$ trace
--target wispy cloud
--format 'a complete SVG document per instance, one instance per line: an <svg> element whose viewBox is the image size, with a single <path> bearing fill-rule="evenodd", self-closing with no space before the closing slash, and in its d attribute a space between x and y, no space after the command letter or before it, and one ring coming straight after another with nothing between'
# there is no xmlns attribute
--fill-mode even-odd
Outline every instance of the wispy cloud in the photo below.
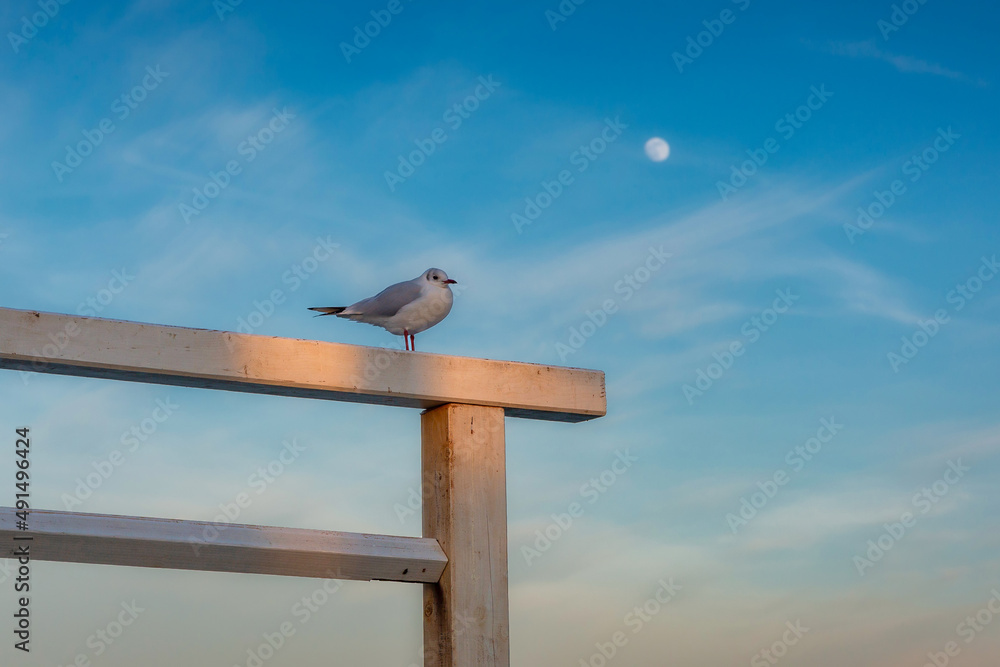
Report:
<svg viewBox="0 0 1000 667"><path fill-rule="evenodd" d="M827 50L836 55L858 58L868 58L881 60L890 64L901 72L908 73L929 74L948 78L980 86L987 86L986 82L981 79L976 79L964 73L921 59L910 56L900 55L884 51L872 40L858 42L831 42Z"/></svg>

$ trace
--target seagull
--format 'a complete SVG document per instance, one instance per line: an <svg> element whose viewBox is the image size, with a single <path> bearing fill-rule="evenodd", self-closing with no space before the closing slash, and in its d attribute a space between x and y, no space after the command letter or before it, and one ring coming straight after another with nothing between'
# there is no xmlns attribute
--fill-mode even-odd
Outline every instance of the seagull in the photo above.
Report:
<svg viewBox="0 0 1000 667"><path fill-rule="evenodd" d="M347 307L317 307L308 309L321 313L316 317L332 315L382 327L393 334L404 336L407 351L415 351L415 334L422 332L441 322L450 312L453 302L453 294L449 286L458 282L450 279L444 271L436 268L430 268L415 279L394 284L372 297L367 298Z"/></svg>

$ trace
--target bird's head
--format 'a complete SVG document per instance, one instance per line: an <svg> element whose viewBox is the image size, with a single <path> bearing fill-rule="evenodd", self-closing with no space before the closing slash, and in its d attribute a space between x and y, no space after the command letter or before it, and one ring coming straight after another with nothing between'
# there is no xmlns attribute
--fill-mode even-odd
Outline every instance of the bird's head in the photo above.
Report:
<svg viewBox="0 0 1000 667"><path fill-rule="evenodd" d="M444 271L436 268L431 268L424 272L422 278L432 284L437 285L443 288L447 288L451 284L455 284L458 282L449 278Z"/></svg>

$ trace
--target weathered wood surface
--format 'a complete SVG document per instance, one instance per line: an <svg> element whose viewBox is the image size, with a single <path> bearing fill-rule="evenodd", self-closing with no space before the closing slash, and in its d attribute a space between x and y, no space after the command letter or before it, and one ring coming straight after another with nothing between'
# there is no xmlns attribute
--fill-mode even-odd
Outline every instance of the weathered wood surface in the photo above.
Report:
<svg viewBox="0 0 1000 667"><path fill-rule="evenodd" d="M447 563L447 558L437 541L433 539L243 525L40 510L31 510L28 515L28 531L19 530L14 508L2 507L0 513L0 557L15 558L18 544L30 544L31 559L36 560L190 570L260 574L351 580L380 580L419 583L437 583ZM30 541L15 541L15 537L32 537Z"/></svg>
<svg viewBox="0 0 1000 667"><path fill-rule="evenodd" d="M606 414L605 381L603 372L598 371L375 348L341 344L156 325L0 308L0 368L163 384L344 401L392 405L428 409L451 403L501 407L507 416L574 422L595 418Z"/></svg>
<svg viewBox="0 0 1000 667"><path fill-rule="evenodd" d="M424 586L424 666L429 667L509 667L509 622L504 414L497 408L450 404L426 412L422 417L422 463L424 484L429 485L423 492L423 535L439 541L449 560L439 583Z"/></svg>

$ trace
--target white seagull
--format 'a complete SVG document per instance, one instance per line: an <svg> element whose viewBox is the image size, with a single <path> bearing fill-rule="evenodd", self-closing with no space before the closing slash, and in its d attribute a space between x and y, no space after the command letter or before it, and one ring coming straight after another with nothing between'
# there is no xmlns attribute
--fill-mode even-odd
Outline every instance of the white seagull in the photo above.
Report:
<svg viewBox="0 0 1000 667"><path fill-rule="evenodd" d="M415 350L415 334L425 331L442 321L449 313L453 304L453 294L449 286L458 282L450 279L444 271L431 267L415 279L391 285L378 294L346 307L317 307L308 309L321 313L316 317L332 315L382 327L393 334L404 336L407 350Z"/></svg>

